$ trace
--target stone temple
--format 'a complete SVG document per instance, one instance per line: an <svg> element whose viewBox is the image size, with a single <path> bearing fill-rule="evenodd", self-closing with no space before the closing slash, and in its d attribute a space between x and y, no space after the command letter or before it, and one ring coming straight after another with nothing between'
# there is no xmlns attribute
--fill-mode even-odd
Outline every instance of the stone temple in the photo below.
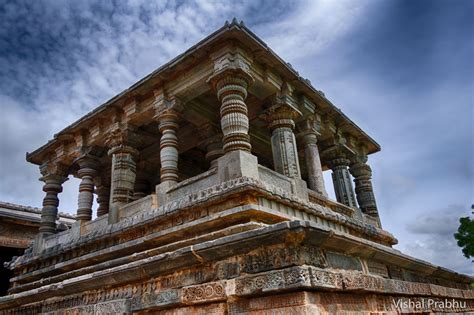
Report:
<svg viewBox="0 0 474 315"><path fill-rule="evenodd" d="M472 278L406 255L391 247L398 241L382 227L371 180L371 170L366 157L381 150L377 143L247 28L234 20L121 93L55 135L53 139L27 156L29 162L39 165L45 192L38 235L25 253L6 264L14 273L8 295L0 298L0 312L4 314L136 314L144 313L173 314L374 314L468 312L474 310L474 291L470 285ZM60 194L69 175L80 178L76 220L68 230L58 231L56 224ZM322 173L331 170L337 201L328 199ZM94 194L97 198L97 218L92 220Z"/></svg>

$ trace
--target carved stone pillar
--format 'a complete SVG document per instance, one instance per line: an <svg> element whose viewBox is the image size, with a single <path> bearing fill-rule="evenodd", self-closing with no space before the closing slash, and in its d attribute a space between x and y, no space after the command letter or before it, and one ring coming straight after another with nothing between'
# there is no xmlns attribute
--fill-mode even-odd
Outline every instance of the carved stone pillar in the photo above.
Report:
<svg viewBox="0 0 474 315"><path fill-rule="evenodd" d="M220 68L210 79L217 93L217 97L221 103L220 111L221 121L221 127L223 135L223 148L225 153L238 150L250 152L251 150L250 138L248 133L249 129L248 109L245 100L247 97L247 90L253 79L248 71L248 61L241 55L237 53L235 54L228 54L217 61L215 67Z"/></svg>
<svg viewBox="0 0 474 315"><path fill-rule="evenodd" d="M97 210L97 217L104 216L102 215L108 214L109 210L110 196L110 185L111 177L110 168L100 164L99 171L99 175L95 179L95 193L97 197L96 200L98 205Z"/></svg>
<svg viewBox="0 0 474 315"><path fill-rule="evenodd" d="M145 178L141 176L137 176L135 183L134 190L133 199L136 200L146 197L149 193L150 188L150 184L148 180Z"/></svg>
<svg viewBox="0 0 474 315"><path fill-rule="evenodd" d="M206 144L206 148L207 152L205 156L206 162L207 160L210 164L210 168L218 166L217 165L217 159L223 155L224 153L222 147L222 137L221 135L217 135L210 138L208 139Z"/></svg>
<svg viewBox="0 0 474 315"><path fill-rule="evenodd" d="M168 185L175 185L178 181L178 140L177 133L179 112L173 109L166 109L161 111L155 116L159 122L159 129L162 134L160 141L160 158L161 164L160 175L161 183L168 183Z"/></svg>
<svg viewBox="0 0 474 315"><path fill-rule="evenodd" d="M108 213L109 212L110 192L110 187L105 185L101 185L96 188L97 198L98 207L97 210L97 216L99 217Z"/></svg>
<svg viewBox="0 0 474 315"><path fill-rule="evenodd" d="M333 159L328 163L332 171L332 177L337 201L348 206L353 208L357 208L354 193L351 182L350 174L348 168L351 161L343 157Z"/></svg>
<svg viewBox="0 0 474 315"><path fill-rule="evenodd" d="M276 105L269 109L267 118L270 122L269 127L272 131L271 141L274 166L276 171L286 176L299 179L301 178L296 140L293 131L295 124L293 119L300 114L294 109L285 105Z"/></svg>
<svg viewBox="0 0 474 315"><path fill-rule="evenodd" d="M380 223L375 197L373 192L373 188L371 180L372 172L370 166L366 164L366 156L364 159L356 161L355 163L350 166L350 171L354 178L355 188L358 203L363 213L367 214L375 218Z"/></svg>
<svg viewBox="0 0 474 315"><path fill-rule="evenodd" d="M43 176L39 179L44 182L43 191L47 193L43 200L43 207L41 213L41 220L39 229L39 233L43 235L48 235L56 233L56 221L58 214L58 207L59 203L58 194L63 191L62 184L67 180L67 176L65 172L59 171L54 173L46 171L42 166L42 170Z"/></svg>
<svg viewBox="0 0 474 315"><path fill-rule="evenodd" d="M78 175L81 179L81 182L79 186L78 205L77 213L76 218L77 221L90 221L92 218L92 209L94 194L93 196L95 186L94 179L97 175L97 171L99 163L94 158L88 157L82 157L78 162L79 166Z"/></svg>
<svg viewBox="0 0 474 315"><path fill-rule="evenodd" d="M108 142L110 149L107 153L112 156L111 177L111 188L109 208L109 223L114 223L118 222L118 213L119 207L132 201L133 201L133 196L136 174L136 164L135 159L138 154L138 151L130 145L129 137L126 131L118 131L109 138Z"/></svg>
<svg viewBox="0 0 474 315"><path fill-rule="evenodd" d="M317 135L315 131L307 130L301 137L302 145L304 149L305 162L307 171L308 179L308 184L309 188L318 193L322 195L327 197L320 157L320 156L317 144Z"/></svg>
<svg viewBox="0 0 474 315"><path fill-rule="evenodd" d="M206 153L205 157L206 161L210 163L210 168L217 167L217 159L224 154L222 142L222 135L219 129L210 123L207 123L199 127L199 132L204 141L203 145L204 145L206 149Z"/></svg>

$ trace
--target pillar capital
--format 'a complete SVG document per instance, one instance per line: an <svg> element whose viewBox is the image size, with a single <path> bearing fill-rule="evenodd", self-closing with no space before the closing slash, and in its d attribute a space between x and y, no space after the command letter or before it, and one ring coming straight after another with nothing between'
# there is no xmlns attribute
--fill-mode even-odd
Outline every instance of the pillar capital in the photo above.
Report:
<svg viewBox="0 0 474 315"><path fill-rule="evenodd" d="M272 105L268 108L265 111L260 117L269 123L269 127L272 131L277 128L289 128L293 130L295 127L295 120L302 116L302 112L296 108L296 103L291 96L284 93L280 93L274 97Z"/></svg>
<svg viewBox="0 0 474 315"><path fill-rule="evenodd" d="M139 154L135 147L137 146L138 142L138 137L133 131L129 130L116 129L111 131L105 142L109 150L108 150L107 154L110 156L116 153L127 153L131 154L135 157Z"/></svg>
<svg viewBox="0 0 474 315"><path fill-rule="evenodd" d="M337 169L346 168L350 165L351 161L348 159L344 157L337 157L328 161L328 164L329 166L332 170Z"/></svg>
<svg viewBox="0 0 474 315"><path fill-rule="evenodd" d="M159 129L161 133L165 132L165 131L170 129L176 131L177 131L179 126L178 121L180 117L180 112L174 109L164 109L155 114L154 118L159 122Z"/></svg>
<svg viewBox="0 0 474 315"><path fill-rule="evenodd" d="M372 170L370 166L364 162L360 161L357 162L352 164L351 163L350 170L351 174L356 178L366 178L370 179L372 175Z"/></svg>
<svg viewBox="0 0 474 315"><path fill-rule="evenodd" d="M58 161L53 162L49 161L44 163L40 166L40 172L43 176L39 179L43 181L44 181L43 178L55 177L55 176L59 178L65 178L66 181L67 179L69 167L66 165Z"/></svg>
<svg viewBox="0 0 474 315"><path fill-rule="evenodd" d="M234 84L242 87L244 89L240 89L244 99L247 97L246 90L254 81L252 74L251 76L250 66L252 62L251 58L242 50L238 48L227 47L211 56L214 60L214 72L208 80L211 85L218 93L219 101L222 94L226 92L226 88L219 93L223 86Z"/></svg>
<svg viewBox="0 0 474 315"><path fill-rule="evenodd" d="M181 100L175 96L167 96L163 90L155 90L155 100L153 105L155 113L153 118L160 123L160 132L163 125L170 124L176 125L177 129L177 123L183 110L183 105Z"/></svg>
<svg viewBox="0 0 474 315"><path fill-rule="evenodd" d="M94 180L97 175L97 172L100 167L100 162L98 158L90 155L83 155L75 161L79 167L78 173L79 177L88 176L90 176L94 178Z"/></svg>
<svg viewBox="0 0 474 315"><path fill-rule="evenodd" d="M307 132L301 133L298 136L299 141L301 141L301 145L303 146L312 145L316 145L318 141L316 132L308 131Z"/></svg>
<svg viewBox="0 0 474 315"><path fill-rule="evenodd" d="M46 186L47 185L61 185L66 181L69 179L63 175L53 174L47 174L39 178L39 180L44 182ZM47 191L44 189L43 187L43 191ZM59 191L57 192L62 192L60 191Z"/></svg>
<svg viewBox="0 0 474 315"><path fill-rule="evenodd" d="M318 114L314 114L305 118L299 122L297 128L299 132L298 137L303 145L310 144L316 144L321 131L321 119Z"/></svg>

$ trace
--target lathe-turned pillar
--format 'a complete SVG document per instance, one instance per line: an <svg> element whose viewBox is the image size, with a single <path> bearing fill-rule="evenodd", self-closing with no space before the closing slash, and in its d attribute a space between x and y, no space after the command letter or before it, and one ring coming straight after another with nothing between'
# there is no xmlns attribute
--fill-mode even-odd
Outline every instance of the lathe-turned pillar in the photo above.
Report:
<svg viewBox="0 0 474 315"><path fill-rule="evenodd" d="M353 208L357 208L353 188L351 182L351 177L348 168L350 164L350 160L344 157L338 157L329 161L329 166L332 171L332 177L337 201L345 205Z"/></svg>
<svg viewBox="0 0 474 315"><path fill-rule="evenodd" d="M67 179L67 174L65 171L65 167L61 166L57 167L58 166L53 167L44 165L40 168L43 176L39 179L44 182L43 191L47 193L43 200L43 205L41 213L41 220L39 229L39 233L43 235L48 235L56 233L56 221L58 214L59 199L58 195L63 189L62 185Z"/></svg>
<svg viewBox="0 0 474 315"><path fill-rule="evenodd" d="M249 125L248 110L245 101L248 94L248 89L253 81L253 77L250 74L249 66L251 61L245 53L237 49L230 49L225 53L215 59L215 72L209 79L214 88L217 92L217 97L221 103L220 111L221 121L221 127L223 135L223 148L225 153L238 150L250 152L251 148L249 133Z"/></svg>
<svg viewBox="0 0 474 315"><path fill-rule="evenodd" d="M217 159L224 154L222 142L222 134L219 128L215 127L212 123L207 123L199 127L199 131L202 138L204 139L203 144L206 150L205 160L210 164L210 168L217 167Z"/></svg>
<svg viewBox="0 0 474 315"><path fill-rule="evenodd" d="M361 159L357 159L350 167L350 171L354 178L355 187L355 191L357 196L357 200L360 208L362 212L376 219L380 227L380 220L375 197L371 180L372 172L370 166L366 162L368 157L362 157Z"/></svg>
<svg viewBox="0 0 474 315"><path fill-rule="evenodd" d="M79 186L78 205L77 213L76 218L77 221L90 221L92 218L92 209L94 194L94 178L98 175L97 171L99 164L97 160L92 157L87 156L80 158L77 162L79 166L78 175L81 179L81 182Z"/></svg>
<svg viewBox="0 0 474 315"><path fill-rule="evenodd" d="M107 142L110 148L108 154L112 157L110 197L108 223L114 223L118 222L119 215L118 211L121 206L133 201L133 197L136 174L136 164L135 160L138 154L138 152L133 146L127 131L117 131L112 135L110 136Z"/></svg>
<svg viewBox="0 0 474 315"><path fill-rule="evenodd" d="M95 192L97 196L96 200L98 205L97 210L97 217L103 216L109 212L110 192L110 185L111 177L110 168L105 169L105 167L101 165L100 170L100 174L96 178L96 187Z"/></svg>
<svg viewBox="0 0 474 315"><path fill-rule="evenodd" d="M97 200L98 205L97 212L97 217L99 217L108 213L109 212L110 192L110 188L109 186L101 185L96 188Z"/></svg>
<svg viewBox="0 0 474 315"><path fill-rule="evenodd" d="M176 184L178 181L178 138L177 136L179 112L173 109L168 109L158 112L155 117L159 122L159 129L162 135L160 141L160 159L161 163L160 176L161 184L166 183L170 186Z"/></svg>
<svg viewBox="0 0 474 315"><path fill-rule="evenodd" d="M139 172L137 175L135 182L134 190L133 199L136 200L146 197L150 192L150 183L148 179L141 173Z"/></svg>

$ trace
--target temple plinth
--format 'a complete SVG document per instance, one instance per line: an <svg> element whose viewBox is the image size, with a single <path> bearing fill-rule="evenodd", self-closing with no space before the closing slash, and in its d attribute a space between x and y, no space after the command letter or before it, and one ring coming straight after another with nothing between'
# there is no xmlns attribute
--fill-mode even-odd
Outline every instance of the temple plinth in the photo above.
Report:
<svg viewBox="0 0 474 315"><path fill-rule="evenodd" d="M226 25L173 60L59 133L48 143L27 155L27 161L40 166L46 194L39 231L35 241L25 253L7 264L14 274L8 296L0 297L0 312L7 314L29 313L58 314L143 314L148 313L179 314L353 314L392 314L412 312L474 312L474 291L470 285L472 278L406 255L391 247L397 243L396 238L382 228L383 210L377 207L368 156L381 150L379 145L288 64L284 62L245 26L235 21ZM62 184L69 176L80 178L76 221L69 230L59 231L55 226ZM456 309L412 307L402 311L397 305L408 299L419 301L450 299L463 306ZM324 182L323 172L332 172L336 201L329 198L326 189L332 184ZM94 196L99 205L94 209Z"/></svg>

